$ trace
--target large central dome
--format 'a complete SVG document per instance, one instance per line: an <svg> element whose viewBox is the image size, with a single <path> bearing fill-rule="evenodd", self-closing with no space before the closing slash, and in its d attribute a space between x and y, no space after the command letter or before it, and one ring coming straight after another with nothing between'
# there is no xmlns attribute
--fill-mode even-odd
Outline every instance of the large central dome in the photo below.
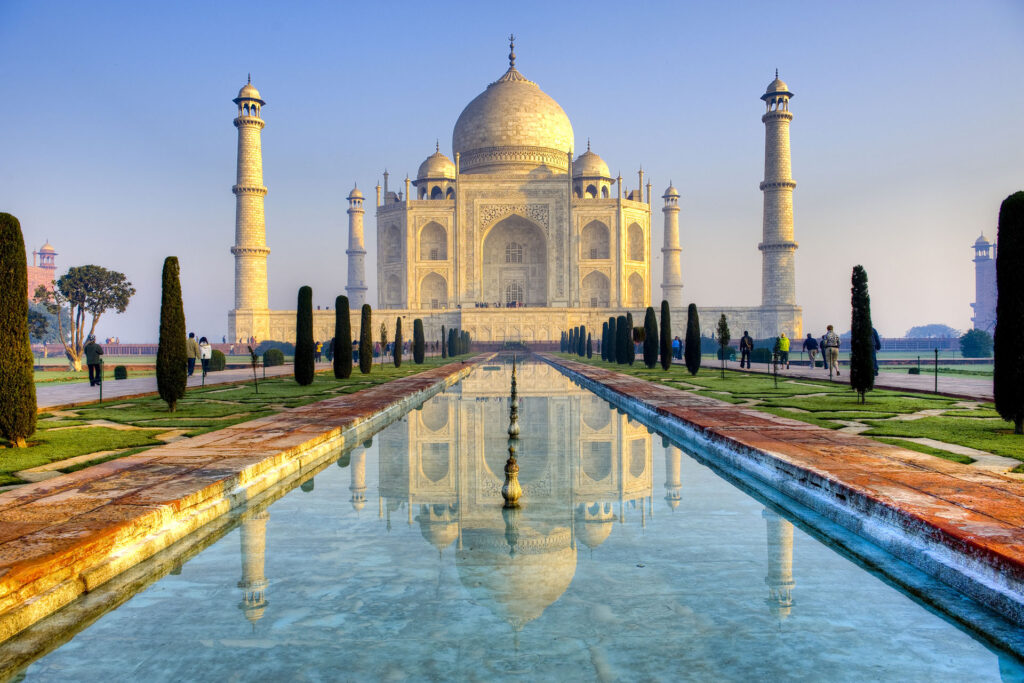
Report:
<svg viewBox="0 0 1024 683"><path fill-rule="evenodd" d="M574 147L574 137L570 120L558 103L515 69L513 56L508 71L467 105L457 120L453 134L453 151L461 155L459 172L468 173L495 172L530 172L542 166L565 172L568 167L568 154Z"/></svg>

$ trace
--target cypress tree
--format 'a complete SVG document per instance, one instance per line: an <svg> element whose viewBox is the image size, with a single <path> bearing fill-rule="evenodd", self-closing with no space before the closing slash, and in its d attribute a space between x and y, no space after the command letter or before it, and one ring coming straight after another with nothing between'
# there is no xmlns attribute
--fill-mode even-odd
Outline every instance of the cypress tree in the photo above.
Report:
<svg viewBox="0 0 1024 683"><path fill-rule="evenodd" d="M727 321L727 316L723 313L720 317L717 328L719 349L720 348L719 354L721 361L721 376L724 380L724 372L727 360L726 350L731 339L731 333Z"/></svg>
<svg viewBox="0 0 1024 683"><path fill-rule="evenodd" d="M688 315L684 349L684 358L686 366L691 375L696 375L699 370L701 362L701 351L700 326L698 312L696 305L692 302L688 307Z"/></svg>
<svg viewBox="0 0 1024 683"><path fill-rule="evenodd" d="M586 350L586 358L591 359L593 354L591 334L587 333Z"/></svg>
<svg viewBox="0 0 1024 683"><path fill-rule="evenodd" d="M16 447L25 447L27 438L35 432L37 416L36 395L34 383L34 360L29 339L28 316L27 266L23 236L18 218L6 213L0 213L0 291L3 295L0 299L0 435Z"/></svg>
<svg viewBox="0 0 1024 683"><path fill-rule="evenodd" d="M627 320L626 316L618 316L616 319L616 339L615 343L616 359L617 364L628 364L628 339Z"/></svg>
<svg viewBox="0 0 1024 683"><path fill-rule="evenodd" d="M601 359L606 362L607 359L608 335L609 326L607 320L602 323L601 348Z"/></svg>
<svg viewBox="0 0 1024 683"><path fill-rule="evenodd" d="M626 316L627 334L627 363L631 366L634 364L636 355L634 336L634 322L631 312L627 312Z"/></svg>
<svg viewBox="0 0 1024 683"><path fill-rule="evenodd" d="M457 342L457 333L454 328L448 330L448 353L449 357L453 357L458 355Z"/></svg>
<svg viewBox="0 0 1024 683"><path fill-rule="evenodd" d="M444 359L448 357L446 335L446 329L443 324L441 327L441 357Z"/></svg>
<svg viewBox="0 0 1024 683"><path fill-rule="evenodd" d="M396 318L396 325L394 343L393 363L396 368L401 367L402 357L402 349L404 341L402 334L402 324L401 317Z"/></svg>
<svg viewBox="0 0 1024 683"><path fill-rule="evenodd" d="M661 306L660 347L661 365L663 369L667 371L670 367L672 362L672 345L670 308L667 300L663 300Z"/></svg>
<svg viewBox="0 0 1024 683"><path fill-rule="evenodd" d="M585 326L580 326L579 331L579 337L577 347L577 352L578 356L583 357L586 352L586 341L587 335Z"/></svg>
<svg viewBox="0 0 1024 683"><path fill-rule="evenodd" d="M361 309L359 352L359 369L362 374L370 374L373 362L372 351L373 346L372 335L372 310L369 304L364 304Z"/></svg>
<svg viewBox="0 0 1024 683"><path fill-rule="evenodd" d="M296 320L296 336L294 358L294 377L299 386L307 386L313 383L315 372L315 343L313 337L312 304L312 289L308 286L301 286L298 292Z"/></svg>
<svg viewBox="0 0 1024 683"><path fill-rule="evenodd" d="M175 411L177 401L184 396L187 383L187 365L186 330L181 293L178 258L171 256L165 259L162 275L162 292L159 339L156 363L156 371L159 396L167 403L170 413Z"/></svg>
<svg viewBox="0 0 1024 683"><path fill-rule="evenodd" d="M608 347L606 355L608 362L613 363L618 363L617 352L618 335L617 328L617 318L610 315L608 323L609 330L608 337Z"/></svg>
<svg viewBox="0 0 1024 683"><path fill-rule="evenodd" d="M577 328L574 327L570 329L569 338L569 353L574 354L576 353L576 342Z"/></svg>
<svg viewBox="0 0 1024 683"><path fill-rule="evenodd" d="M874 366L872 355L874 345L873 338L867 275L862 265L856 265L852 272L851 303L852 307L851 328L850 383L852 388L858 392L861 404L865 402L865 394L874 387Z"/></svg>
<svg viewBox="0 0 1024 683"><path fill-rule="evenodd" d="M997 292L996 322L994 338L994 394L996 409L1004 420L1014 422L1014 434L1024 434L1024 192L1016 192L1005 199L1001 205L998 220L996 268Z"/></svg>
<svg viewBox="0 0 1024 683"><path fill-rule="evenodd" d="M413 358L415 364L423 364L425 356L425 337L422 319L416 318L414 321L414 331Z"/></svg>
<svg viewBox="0 0 1024 683"><path fill-rule="evenodd" d="M352 372L352 347L350 312L350 304L347 296L337 296L335 304L336 315L335 328L335 341L333 361L334 375L336 379L346 379L350 377Z"/></svg>
<svg viewBox="0 0 1024 683"><path fill-rule="evenodd" d="M650 369L654 368L658 361L658 352L659 342L657 321L653 307L647 307L645 314L644 326L645 336L643 344L643 358L645 366Z"/></svg>

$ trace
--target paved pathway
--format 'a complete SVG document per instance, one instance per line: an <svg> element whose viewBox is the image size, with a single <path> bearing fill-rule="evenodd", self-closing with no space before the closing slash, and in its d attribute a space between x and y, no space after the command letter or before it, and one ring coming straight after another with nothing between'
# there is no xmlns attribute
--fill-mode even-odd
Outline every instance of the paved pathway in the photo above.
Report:
<svg viewBox="0 0 1024 683"><path fill-rule="evenodd" d="M37 404L39 410L69 407L97 402L99 398L99 387L90 387L87 381L62 384L36 384ZM103 400L121 399L157 393L157 384L155 375L151 376L114 380L112 371L108 367L103 385ZM207 373L206 385L240 382L252 379L252 369L228 369L228 370ZM265 368L267 378L293 374L293 366L290 364ZM188 387L199 387L203 381L199 371L188 379ZM331 363L322 363L317 366L318 370L330 368ZM263 368L258 368L258 378L263 379Z"/></svg>
<svg viewBox="0 0 1024 683"><path fill-rule="evenodd" d="M938 380L939 393L953 397L987 401L993 401L993 388L991 379L945 375L940 374ZM935 385L934 376L930 374L912 375L894 372L882 372L876 377L875 386L881 389L908 390L926 393L933 393ZM820 380L829 380L829 373L822 368L812 369L806 366L791 366L789 370L779 367L779 376ZM833 376L832 381L849 384L849 375L848 366L842 366L838 377ZM771 364L754 363L750 372L772 374ZM705 358L702 362L702 367L708 369L718 369L721 361ZM746 372L746 369L740 369L738 362L728 361L727 369Z"/></svg>

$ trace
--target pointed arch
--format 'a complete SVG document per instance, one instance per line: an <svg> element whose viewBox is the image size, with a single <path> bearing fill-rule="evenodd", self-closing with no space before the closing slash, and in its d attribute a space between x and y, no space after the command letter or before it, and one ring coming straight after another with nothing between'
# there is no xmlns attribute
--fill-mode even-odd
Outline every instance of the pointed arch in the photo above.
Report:
<svg viewBox="0 0 1024 683"><path fill-rule="evenodd" d="M419 256L420 260L447 260L447 230L436 221L431 221L424 226L420 231L419 236Z"/></svg>
<svg viewBox="0 0 1024 683"><path fill-rule="evenodd" d="M445 278L437 273L430 273L423 278L420 284L419 300L421 308L425 308L438 309L447 307L447 282Z"/></svg>
<svg viewBox="0 0 1024 683"><path fill-rule="evenodd" d="M581 305L585 307L598 308L607 308L610 303L610 280L607 275L599 271L593 271L584 277L581 283Z"/></svg>
<svg viewBox="0 0 1024 683"><path fill-rule="evenodd" d="M644 231L638 223L634 222L629 225L627 232L627 259L634 261L643 261L645 252L644 245Z"/></svg>
<svg viewBox="0 0 1024 683"><path fill-rule="evenodd" d="M627 306L634 308L643 308L645 299L644 294L644 282L642 276L638 273L633 272L629 277L627 283Z"/></svg>
<svg viewBox="0 0 1024 683"><path fill-rule="evenodd" d="M600 220L593 220L584 227L581 233L581 258L586 259L610 259L610 228Z"/></svg>

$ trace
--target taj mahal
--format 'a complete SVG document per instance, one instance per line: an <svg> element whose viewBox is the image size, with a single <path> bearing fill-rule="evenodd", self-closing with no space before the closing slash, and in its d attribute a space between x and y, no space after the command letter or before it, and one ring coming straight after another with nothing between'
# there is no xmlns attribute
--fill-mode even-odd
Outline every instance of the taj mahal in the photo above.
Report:
<svg viewBox="0 0 1024 683"><path fill-rule="evenodd" d="M465 106L453 129L451 158L439 146L420 165L416 177L394 187L386 170L375 190L377 305L389 317L422 318L428 338L438 338L441 325L467 330L477 342L557 341L562 330L582 324L595 331L611 316L629 311L640 321L646 307L667 299L677 326L686 320L680 232L681 195L671 184L661 194L664 231L662 273L652 271L652 184L640 169L631 189L588 144L578 157L572 123L560 105L518 70L511 40L507 71ZM707 337L723 312L733 330L749 330L754 337L802 336L802 313L795 296L795 262L789 134L791 92L777 74L764 93L765 159L762 255L762 300L760 306L732 307L698 305ZM269 255L263 207L267 189L263 184L261 143L263 98L249 81L236 97L238 140L235 245L235 304L228 321L232 339L294 339L295 312L268 309L267 259ZM353 329L357 329L359 308L367 302L364 193L354 187L347 197L348 233L346 294L350 301ZM334 311L314 311L314 334L319 340L333 337ZM660 274L659 295L652 301L652 284Z"/></svg>

